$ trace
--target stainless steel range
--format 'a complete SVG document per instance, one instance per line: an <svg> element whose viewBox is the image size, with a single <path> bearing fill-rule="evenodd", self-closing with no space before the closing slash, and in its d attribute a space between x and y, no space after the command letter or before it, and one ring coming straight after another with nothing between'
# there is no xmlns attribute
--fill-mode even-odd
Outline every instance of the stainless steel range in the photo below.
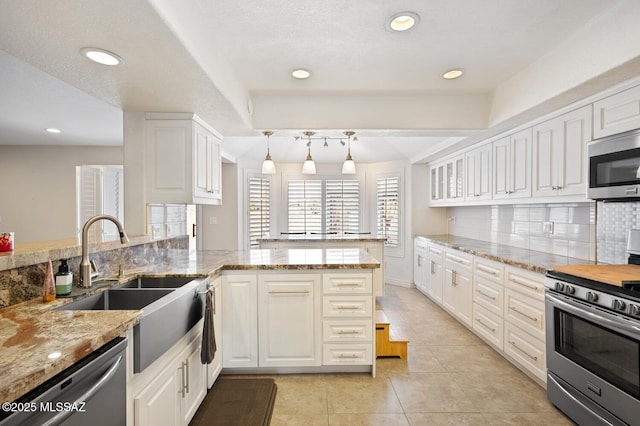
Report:
<svg viewBox="0 0 640 426"><path fill-rule="evenodd" d="M640 285L635 284L619 287L567 274L550 271L545 281L546 338L547 352L547 394L550 401L572 419L580 425L640 425Z"/></svg>

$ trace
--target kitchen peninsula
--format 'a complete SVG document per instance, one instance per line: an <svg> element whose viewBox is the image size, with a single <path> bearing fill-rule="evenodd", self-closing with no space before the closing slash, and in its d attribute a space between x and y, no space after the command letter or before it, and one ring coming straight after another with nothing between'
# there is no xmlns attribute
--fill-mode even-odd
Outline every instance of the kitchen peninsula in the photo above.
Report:
<svg viewBox="0 0 640 426"><path fill-rule="evenodd" d="M381 265L377 259L360 249L258 249L243 251L197 251L185 249L162 248L154 250L153 261L145 265L138 265L117 280L97 285L88 292L94 293L141 276L163 277L170 276L208 277L212 286L220 284L223 310L222 335L218 337L218 347L223 357L223 368L243 372L276 368L283 372L291 365L299 371L368 371L375 375L374 307L376 302L372 292L372 273ZM0 397L4 401L13 401L62 371L118 335L132 336L130 330L141 319L142 311L83 311L53 310L74 300L62 298L46 305L38 298L0 309ZM302 330L311 332L297 344L287 333L298 333L293 337L298 337ZM234 334L236 327L246 325L253 329ZM135 380L129 370L128 387ZM203 329L201 320L195 328ZM247 348L251 354L240 353ZM307 351L301 357L299 350Z"/></svg>
<svg viewBox="0 0 640 426"><path fill-rule="evenodd" d="M375 296L384 296L385 287L384 278L384 245L386 238L373 236L369 233L352 233L314 234L303 233L303 234L291 233L293 234L283 234L279 236L266 236L258 240L261 248L360 248L379 260L380 267L374 271L374 284L373 282Z"/></svg>

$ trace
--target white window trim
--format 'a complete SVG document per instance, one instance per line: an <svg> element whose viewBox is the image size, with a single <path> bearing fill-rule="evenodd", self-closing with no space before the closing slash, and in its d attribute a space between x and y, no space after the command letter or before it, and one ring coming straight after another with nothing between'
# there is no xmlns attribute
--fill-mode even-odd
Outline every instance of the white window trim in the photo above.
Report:
<svg viewBox="0 0 640 426"><path fill-rule="evenodd" d="M384 246L385 253L385 257L387 256L403 258L405 255L405 236L404 234L406 218L406 210L405 205L406 201L405 192L405 188L404 169L402 169L394 172L374 173L373 183L373 192L372 197L373 199L371 203L373 215L373 227L375 236L377 236L377 200L378 196L377 191L377 183L378 179L383 178L397 177L399 180L399 192L398 196L399 200L398 204L399 208L398 247L390 247Z"/></svg>
<svg viewBox="0 0 640 426"><path fill-rule="evenodd" d="M243 226L242 227L244 235L242 237L242 246L245 250L250 249L250 240L249 217L250 213L249 206L250 191L249 190L249 183L251 178L261 178L269 180L270 184L269 204L270 212L269 224L270 230L270 236L274 237L274 191L274 180L272 175L264 175L260 172L251 170L252 171L245 171L244 176L243 193L244 191L244 207L242 217Z"/></svg>

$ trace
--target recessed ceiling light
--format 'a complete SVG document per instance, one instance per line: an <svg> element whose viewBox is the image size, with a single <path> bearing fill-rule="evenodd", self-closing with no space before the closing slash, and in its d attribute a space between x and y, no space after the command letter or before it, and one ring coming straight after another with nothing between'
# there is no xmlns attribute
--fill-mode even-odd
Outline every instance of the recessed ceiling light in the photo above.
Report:
<svg viewBox="0 0 640 426"><path fill-rule="evenodd" d="M297 79L305 79L309 78L311 74L309 70L303 69L296 69L292 71L292 76Z"/></svg>
<svg viewBox="0 0 640 426"><path fill-rule="evenodd" d="M113 66L120 64L123 62L122 58L115 54L106 50L97 48L85 47L80 50L81 53L88 58L93 61L104 65Z"/></svg>
<svg viewBox="0 0 640 426"><path fill-rule="evenodd" d="M58 134L61 133L61 130L56 128L46 128L45 130L50 133Z"/></svg>
<svg viewBox="0 0 640 426"><path fill-rule="evenodd" d="M453 69L448 71L443 74L443 78L449 80L458 78L463 75L463 71L459 69Z"/></svg>
<svg viewBox="0 0 640 426"><path fill-rule="evenodd" d="M387 23L388 27L392 30L397 32L401 32L406 31L410 29L416 25L419 21L419 17L416 13L412 12L401 12L403 13L398 13L392 16Z"/></svg>

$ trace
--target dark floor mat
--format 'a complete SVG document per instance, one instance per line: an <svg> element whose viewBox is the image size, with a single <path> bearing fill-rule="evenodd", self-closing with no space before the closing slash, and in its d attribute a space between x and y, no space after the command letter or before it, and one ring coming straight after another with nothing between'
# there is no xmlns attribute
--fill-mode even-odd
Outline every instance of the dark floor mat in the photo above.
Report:
<svg viewBox="0 0 640 426"><path fill-rule="evenodd" d="M275 401L277 388L273 379L265 378L256 379L246 378L229 378L219 377L209 392L191 422L189 426L222 425L241 425L252 426L269 425Z"/></svg>

